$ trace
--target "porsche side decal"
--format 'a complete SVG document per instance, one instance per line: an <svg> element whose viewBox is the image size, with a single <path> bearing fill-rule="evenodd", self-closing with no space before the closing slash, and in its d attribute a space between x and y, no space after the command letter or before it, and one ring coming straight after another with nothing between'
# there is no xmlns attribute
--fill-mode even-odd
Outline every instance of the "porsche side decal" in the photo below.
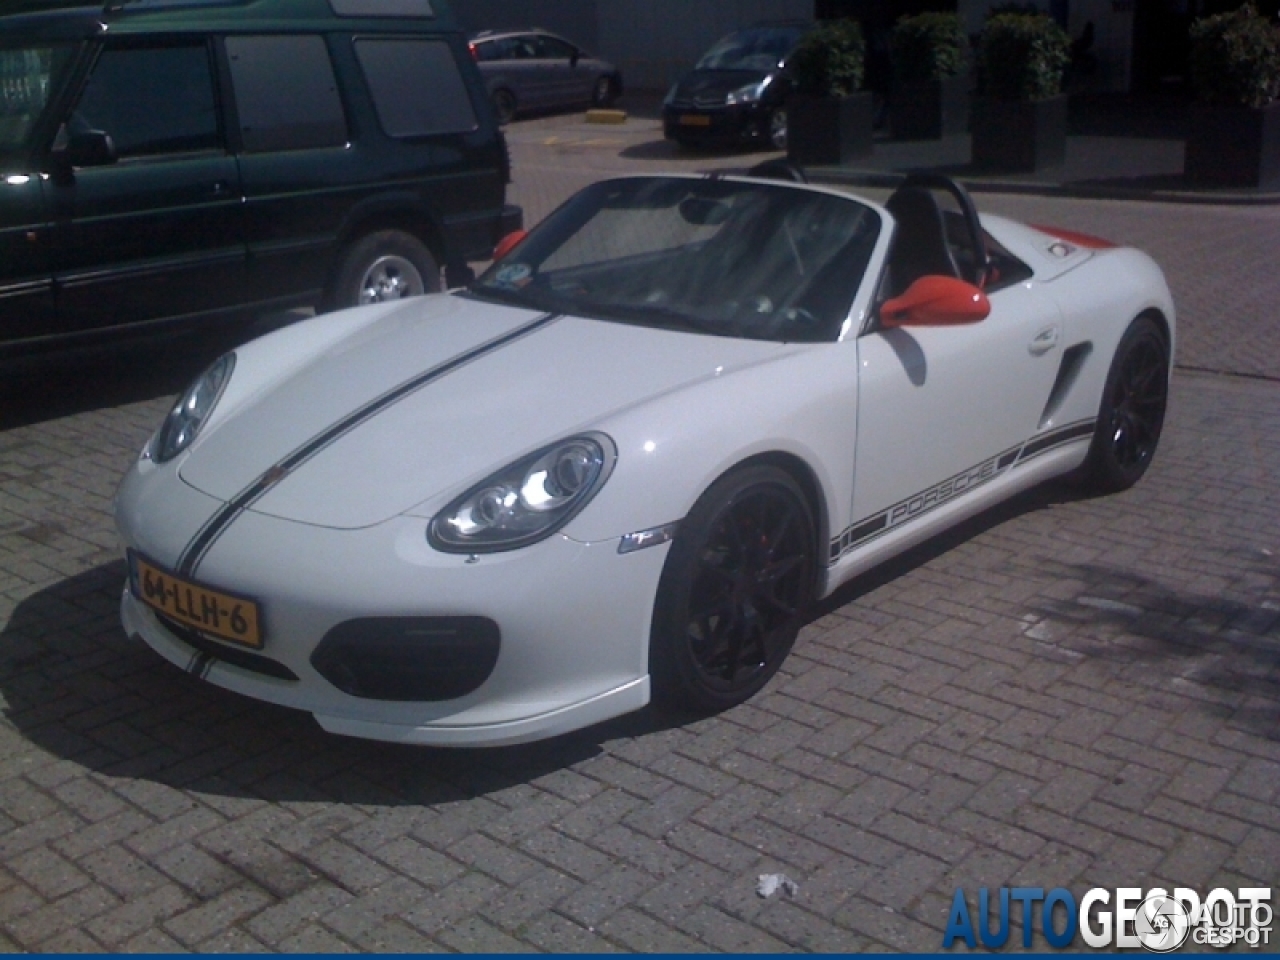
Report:
<svg viewBox="0 0 1280 960"><path fill-rule="evenodd" d="M1069 424L1023 442L968 469L848 527L830 543L830 563L834 563L850 551L875 539L897 526L916 519L956 497L986 483L998 475L1061 445L1075 441L1093 433L1096 421L1091 419Z"/></svg>
<svg viewBox="0 0 1280 960"><path fill-rule="evenodd" d="M545 314L508 332L461 353L399 384L361 406L298 447L267 470L252 483L220 507L199 530L184 550L176 567L176 572L185 576L193 576L201 561L222 533L246 510L266 493L276 482L346 434L397 402L429 384L483 356L533 333L559 319L560 314Z"/></svg>

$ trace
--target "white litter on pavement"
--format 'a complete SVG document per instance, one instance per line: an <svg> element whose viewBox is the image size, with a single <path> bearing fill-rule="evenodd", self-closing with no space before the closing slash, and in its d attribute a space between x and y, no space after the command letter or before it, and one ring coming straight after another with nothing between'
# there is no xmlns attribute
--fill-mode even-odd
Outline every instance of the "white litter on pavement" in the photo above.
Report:
<svg viewBox="0 0 1280 960"><path fill-rule="evenodd" d="M797 884L784 874L763 874L759 876L756 893L763 898L770 898L781 889L789 898L797 895L799 889Z"/></svg>

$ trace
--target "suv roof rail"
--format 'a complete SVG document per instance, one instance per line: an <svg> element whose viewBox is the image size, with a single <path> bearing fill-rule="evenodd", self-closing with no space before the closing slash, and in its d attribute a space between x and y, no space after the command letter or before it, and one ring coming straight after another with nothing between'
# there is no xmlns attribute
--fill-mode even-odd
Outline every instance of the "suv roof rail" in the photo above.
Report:
<svg viewBox="0 0 1280 960"><path fill-rule="evenodd" d="M336 17L434 17L437 13L432 0L328 0L329 11ZM247 7L262 0L102 0L103 13L140 12L226 7Z"/></svg>
<svg viewBox="0 0 1280 960"><path fill-rule="evenodd" d="M149 11L163 9L215 6L237 6L244 5L249 0L105 0L103 7L103 13L115 13L127 10L142 10Z"/></svg>

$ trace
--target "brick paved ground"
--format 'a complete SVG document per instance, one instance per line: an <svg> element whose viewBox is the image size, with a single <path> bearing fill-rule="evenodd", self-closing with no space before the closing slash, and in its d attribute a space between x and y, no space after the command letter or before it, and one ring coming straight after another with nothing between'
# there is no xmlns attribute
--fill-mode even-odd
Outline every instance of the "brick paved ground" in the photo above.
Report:
<svg viewBox="0 0 1280 960"><path fill-rule="evenodd" d="M840 950L937 948L956 886L1155 886L1280 885L1280 354L1272 257L1277 216L1270 211L984 197L982 205L1143 244L1165 263L1183 312L1183 364L1252 378L1179 370L1161 454L1144 484L1121 496L1088 500L1056 487L1033 492L843 591L807 629L781 677L747 706L696 723L649 710L545 745L459 753L354 742L322 734L309 718L200 684L122 636L115 614L122 573L108 512L115 482L165 409L173 378L124 369L71 396L4 397L9 426L0 436L0 947L33 950ZM576 182L622 167L713 162L671 157L650 141L548 146L547 137L588 138L561 117L513 127L517 198L540 216ZM797 897L757 898L756 876L780 870L799 882Z"/></svg>

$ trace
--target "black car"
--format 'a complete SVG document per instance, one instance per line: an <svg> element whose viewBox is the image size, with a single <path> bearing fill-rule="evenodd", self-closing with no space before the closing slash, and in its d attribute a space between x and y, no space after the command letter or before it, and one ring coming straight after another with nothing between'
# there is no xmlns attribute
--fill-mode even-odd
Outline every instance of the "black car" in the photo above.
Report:
<svg viewBox="0 0 1280 960"><path fill-rule="evenodd" d="M723 37L699 60L694 70L677 82L664 99L664 136L681 144L695 145L757 143L780 149L785 148L787 124L786 103L792 84L785 68L786 60L810 25L803 22L756 24Z"/></svg>
<svg viewBox="0 0 1280 960"><path fill-rule="evenodd" d="M38 12L0 16L0 359L183 322L201 325L232 315L303 305L340 307L439 289L442 265L460 282L468 260L487 259L498 239L521 224L520 209L505 205L509 157L462 30L440 0L111 0L103 7L44 2Z"/></svg>

